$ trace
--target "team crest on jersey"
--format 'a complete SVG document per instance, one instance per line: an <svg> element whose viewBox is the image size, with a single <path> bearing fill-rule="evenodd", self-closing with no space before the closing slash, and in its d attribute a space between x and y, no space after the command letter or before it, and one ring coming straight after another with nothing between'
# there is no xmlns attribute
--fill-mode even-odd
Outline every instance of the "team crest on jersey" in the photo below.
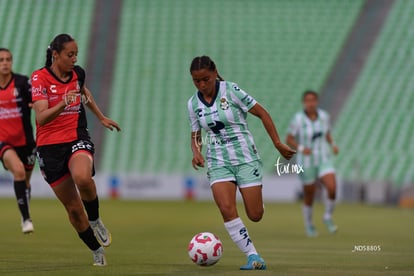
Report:
<svg viewBox="0 0 414 276"><path fill-rule="evenodd" d="M47 94L47 89L45 88L44 87L41 91L42 94L45 95Z"/></svg>
<svg viewBox="0 0 414 276"><path fill-rule="evenodd" d="M226 99L227 98L221 98L220 101L220 108L223 110L227 110L229 107L229 105Z"/></svg>

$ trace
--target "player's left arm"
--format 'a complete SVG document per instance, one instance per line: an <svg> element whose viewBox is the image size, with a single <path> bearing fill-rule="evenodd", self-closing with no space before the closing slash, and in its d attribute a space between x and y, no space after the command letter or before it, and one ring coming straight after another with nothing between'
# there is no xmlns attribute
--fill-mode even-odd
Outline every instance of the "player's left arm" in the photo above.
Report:
<svg viewBox="0 0 414 276"><path fill-rule="evenodd" d="M275 125L269 113L258 103L256 103L253 107L249 109L249 113L250 113L261 119L262 123L277 150L287 159L290 159L296 152L296 151L292 149L287 145L281 142Z"/></svg>
<svg viewBox="0 0 414 276"><path fill-rule="evenodd" d="M108 128L110 130L116 129L117 131L121 131L121 129L118 124L118 123L112 120L105 116L97 105L90 90L85 86L82 89L82 93L84 96L84 102L85 104L100 121L104 127Z"/></svg>
<svg viewBox="0 0 414 276"><path fill-rule="evenodd" d="M326 141L331 145L332 149L332 150L335 155L338 154L339 150L338 146L335 143L333 139L330 131L328 131L326 135Z"/></svg>

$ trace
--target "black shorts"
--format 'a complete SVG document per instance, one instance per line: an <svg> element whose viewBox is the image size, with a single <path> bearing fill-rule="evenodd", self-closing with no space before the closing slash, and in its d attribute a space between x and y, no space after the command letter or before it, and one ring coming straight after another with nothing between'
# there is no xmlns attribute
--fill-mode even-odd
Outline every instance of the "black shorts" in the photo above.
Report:
<svg viewBox="0 0 414 276"><path fill-rule="evenodd" d="M22 162L24 166L26 171L32 171L35 163L36 157L35 159L36 153L36 147L34 143L32 144L26 145L24 146L14 147L6 143L0 142L0 159L2 163L4 168L7 170L7 169L4 164L3 160L3 156L6 151L10 149L13 149L17 154L19 158Z"/></svg>
<svg viewBox="0 0 414 276"><path fill-rule="evenodd" d="M58 185L64 180L70 176L69 165L69 161L76 153L83 152L89 153L93 159L94 151L94 145L91 141L87 140L77 140L77 141L66 143L49 145L39 146L37 149L37 156L41 172L45 180L53 187ZM92 175L96 174L93 165L92 171Z"/></svg>

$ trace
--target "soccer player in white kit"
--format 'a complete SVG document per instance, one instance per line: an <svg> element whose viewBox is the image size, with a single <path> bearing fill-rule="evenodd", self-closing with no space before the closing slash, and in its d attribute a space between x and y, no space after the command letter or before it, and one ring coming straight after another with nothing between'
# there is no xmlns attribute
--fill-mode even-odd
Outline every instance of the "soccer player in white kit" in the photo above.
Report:
<svg viewBox="0 0 414 276"><path fill-rule="evenodd" d="M188 101L188 109L191 127L191 146L193 153L192 164L194 168L203 167L205 162L201 150L203 144L207 144L207 151L208 175L214 199L222 215L225 227L233 241L247 257L247 264L239 268L243 270L266 270L266 264L257 252L246 228L238 214L236 204L236 190L239 189L243 199L247 216L254 222L260 221L264 212L262 196L262 164L251 134L248 128L246 118L248 112L262 120L263 124L275 147L285 158L290 159L296 151L281 142L271 117L267 111L249 95L238 87L235 83L224 81L218 73L214 62L207 56L201 56L193 59L190 70L194 84L198 90ZM201 137L201 129L205 129L206 135L205 139Z"/></svg>
<svg viewBox="0 0 414 276"><path fill-rule="evenodd" d="M332 219L332 215L334 210L336 194L336 181L335 172L331 156L331 152L338 154L338 148L335 144L331 135L329 114L318 107L318 94L313 91L305 91L302 98L304 110L295 114L289 126L287 142L290 146L296 148L297 152L296 160L298 164L302 165L304 171L300 173L300 177L303 184L304 198L303 212L306 234L310 237L314 237L318 235L312 220L312 209L316 187L316 183L319 179L327 190L326 209L323 217L323 221L327 227L330 233L335 233L337 228Z"/></svg>

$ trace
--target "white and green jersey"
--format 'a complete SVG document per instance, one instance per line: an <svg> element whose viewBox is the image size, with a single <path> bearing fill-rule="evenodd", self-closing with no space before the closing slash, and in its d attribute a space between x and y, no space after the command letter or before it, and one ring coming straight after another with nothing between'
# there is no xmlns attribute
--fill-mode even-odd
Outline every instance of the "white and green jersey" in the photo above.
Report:
<svg viewBox="0 0 414 276"><path fill-rule="evenodd" d="M288 133L295 137L298 144L302 145L306 148L310 148L312 150L312 154L307 156L300 152L297 153L296 157L298 164L302 164L306 168L314 166L318 166L330 160L331 154L329 145L326 139L326 135L330 130L330 122L329 115L325 110L317 109L317 119L313 121L302 111L295 114L289 126Z"/></svg>
<svg viewBox="0 0 414 276"><path fill-rule="evenodd" d="M210 104L206 102L200 92L198 92L188 100L188 109L191 128L193 132L198 132L202 127L207 133L205 137L202 136L202 144L207 146L207 155L208 167L232 166L247 163L256 160L261 160L257 152L252 135L248 129L248 125L246 119L247 113L257 102L244 91L239 88L235 83L225 81L217 82L217 91L216 96Z"/></svg>

